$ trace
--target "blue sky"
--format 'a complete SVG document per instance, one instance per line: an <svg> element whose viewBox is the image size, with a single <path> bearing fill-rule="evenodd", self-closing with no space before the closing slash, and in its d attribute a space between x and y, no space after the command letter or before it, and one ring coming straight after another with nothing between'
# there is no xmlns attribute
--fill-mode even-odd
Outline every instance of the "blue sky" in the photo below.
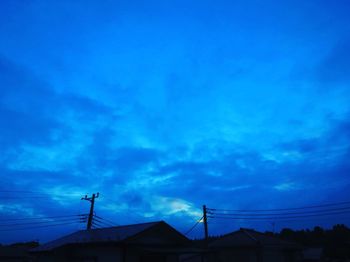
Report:
<svg viewBox="0 0 350 262"><path fill-rule="evenodd" d="M201 206L236 209L278 208L347 201L350 184L349 171L350 117L350 30L349 3L345 1L252 1L61 1L17 0L0 2L0 177L0 217L6 219L83 213L88 211L89 204L79 199L86 194L101 192L96 204L96 213L120 224L133 223L164 219L184 233L201 215ZM14 231L0 237L0 242L35 240L45 241L84 226L78 225L62 229ZM270 231L271 224L242 221L216 223L212 222L209 229L213 235L246 226ZM348 221L348 217L339 216L321 220L277 223L277 229L286 226L297 228L319 225L327 226ZM199 228L192 236L202 234Z"/></svg>

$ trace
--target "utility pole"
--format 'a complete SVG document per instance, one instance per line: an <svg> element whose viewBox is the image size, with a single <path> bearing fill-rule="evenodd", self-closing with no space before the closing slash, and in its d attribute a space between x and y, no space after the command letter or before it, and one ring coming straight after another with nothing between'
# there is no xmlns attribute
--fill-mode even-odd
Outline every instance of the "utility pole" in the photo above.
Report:
<svg viewBox="0 0 350 262"><path fill-rule="evenodd" d="M208 242L208 230L207 215L207 210L206 205L203 205L203 221L204 227L205 241L206 245Z"/></svg>
<svg viewBox="0 0 350 262"><path fill-rule="evenodd" d="M86 200L90 202L91 203L90 207L90 211L87 223L87 230L90 230L92 226L93 215L94 213L94 208L95 198L98 198L99 197L99 193L95 194L96 193L92 194L92 197L88 197L86 194L85 197L81 198L81 200Z"/></svg>

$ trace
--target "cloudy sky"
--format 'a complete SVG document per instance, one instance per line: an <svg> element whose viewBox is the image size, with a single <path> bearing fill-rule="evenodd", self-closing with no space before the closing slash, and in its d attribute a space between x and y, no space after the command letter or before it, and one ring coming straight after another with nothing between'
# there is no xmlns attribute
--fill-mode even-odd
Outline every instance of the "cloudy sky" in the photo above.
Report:
<svg viewBox="0 0 350 262"><path fill-rule="evenodd" d="M96 201L96 214L119 224L166 220L183 233L200 218L203 203L212 208L237 209L265 209L303 206L348 201L350 185L350 21L348 1L315 0L305 1L250 0L220 1L215 0L171 1L14 0L0 2L0 220L88 213L90 203L80 200L83 195L99 192L100 196ZM62 227L4 231L12 227L1 227L0 242L38 240L45 241L83 227L83 223ZM217 221L212 220L209 229L212 235L243 227L253 227L263 230L271 230L271 222ZM277 227L307 227L319 224L325 226L349 221L348 215L293 222L276 222ZM192 237L202 235L201 226L193 232Z"/></svg>

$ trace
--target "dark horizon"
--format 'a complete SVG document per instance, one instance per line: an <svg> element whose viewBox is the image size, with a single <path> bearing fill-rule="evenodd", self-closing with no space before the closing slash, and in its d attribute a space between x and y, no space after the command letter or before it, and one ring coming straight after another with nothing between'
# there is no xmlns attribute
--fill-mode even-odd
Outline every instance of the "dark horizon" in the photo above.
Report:
<svg viewBox="0 0 350 262"><path fill-rule="evenodd" d="M95 214L118 224L126 224L160 220L166 221L183 233L203 217L202 204L212 209L235 210L266 210L324 205L349 201L350 177L350 7L349 1L312 0L308 1L246 0L229 1L221 0L165 1L73 0L14 0L0 2L0 221L8 221L0 225L0 243L37 240L41 242L84 228L84 224L67 216L89 213L89 202L80 199L101 192L95 203ZM208 218L209 234L234 231L242 226L262 231L287 227L294 229L320 227L328 228L336 224L349 224L350 214L346 204L333 207L333 214L280 220L269 218L261 221L242 216L234 220ZM11 231L18 223L48 227ZM194 237L202 234L201 222L190 234Z"/></svg>
<svg viewBox="0 0 350 262"><path fill-rule="evenodd" d="M260 232L253 228L240 228L234 231L215 235L209 235L207 241L205 236L188 238L194 243L194 246L200 247L223 237L236 233L242 230L250 230L267 236L276 237L280 239L301 245L304 248L334 248L334 245L345 244L350 238L350 227L343 224L335 224L330 228L323 228L319 226L315 226L312 228L307 228L294 230L290 228L282 228L279 232L266 230L265 232ZM0 243L0 246L27 247L35 248L46 243L34 240L30 241L22 241L10 243ZM131 224L129 225L120 225L92 228L91 230L98 229L105 229L111 227L127 227L139 224ZM152 221L154 222L140 223L143 224L151 223L149 224L160 222L158 221ZM183 235L187 236L186 231ZM57 238L65 237L62 235ZM58 238L47 241L49 242Z"/></svg>

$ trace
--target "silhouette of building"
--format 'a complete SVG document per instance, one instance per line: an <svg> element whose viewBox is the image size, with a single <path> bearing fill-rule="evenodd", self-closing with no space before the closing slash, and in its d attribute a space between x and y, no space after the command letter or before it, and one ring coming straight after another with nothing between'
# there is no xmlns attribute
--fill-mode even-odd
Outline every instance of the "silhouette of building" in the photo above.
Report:
<svg viewBox="0 0 350 262"><path fill-rule="evenodd" d="M19 262L29 262L34 261L32 257L30 255L27 248L23 247L9 246L0 246L0 261Z"/></svg>
<svg viewBox="0 0 350 262"><path fill-rule="evenodd" d="M149 262L177 262L182 260L182 257L189 257L197 254L201 255L201 250L197 249L191 247L191 241L164 221L114 227L79 231L42 245L32 250L32 254L40 261L50 262L51 261L62 261L107 262L111 261L116 262Z"/></svg>
<svg viewBox="0 0 350 262"><path fill-rule="evenodd" d="M307 248L303 250L303 262L314 262L321 261L321 260L323 257L323 248Z"/></svg>
<svg viewBox="0 0 350 262"><path fill-rule="evenodd" d="M239 231L233 232L225 235L209 243L209 247L215 255L208 258L208 261L212 261L229 262L227 261L244 262L293 262L302 261L302 249L299 245L289 242L249 229L240 229Z"/></svg>

